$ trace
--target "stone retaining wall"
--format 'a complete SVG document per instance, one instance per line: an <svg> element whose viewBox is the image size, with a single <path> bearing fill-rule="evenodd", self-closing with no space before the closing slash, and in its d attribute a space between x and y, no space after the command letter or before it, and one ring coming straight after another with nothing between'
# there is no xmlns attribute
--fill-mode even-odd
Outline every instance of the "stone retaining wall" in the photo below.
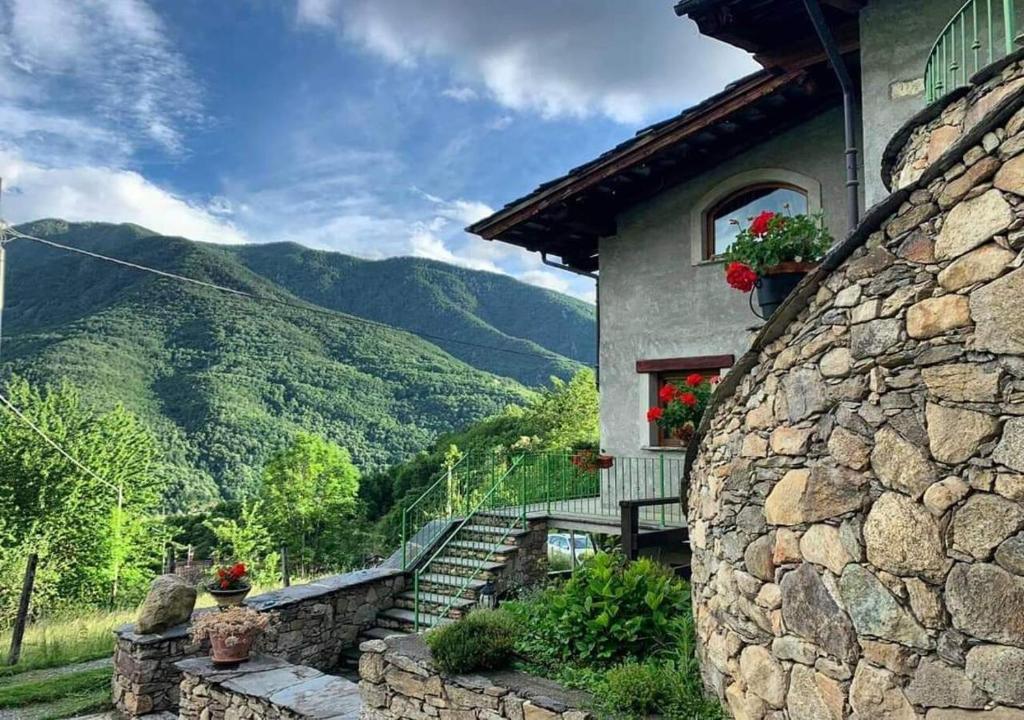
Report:
<svg viewBox="0 0 1024 720"><path fill-rule="evenodd" d="M341 653L354 645L359 634L373 625L378 611L392 606L394 595L402 591L405 580L400 570L371 569L335 576L250 598L247 605L260 611L274 613L273 623L257 644L256 651L275 656L292 663L331 672L338 666ZM206 652L188 639L188 626L178 626L158 635L136 635L128 624L118 631L114 660L113 694L116 710L129 717L137 717L150 712L173 709L178 706L180 671L174 664Z"/></svg>
<svg viewBox="0 0 1024 720"><path fill-rule="evenodd" d="M357 686L348 680L324 674L312 668L290 664L272 657L255 656L249 661L232 668L217 668L207 657L187 660L177 663L181 676L179 720L300 720L310 718L338 720L358 720L362 704Z"/></svg>
<svg viewBox="0 0 1024 720"><path fill-rule="evenodd" d="M979 124L991 110L1009 98L1024 92L1024 63L1019 59L1024 53L1018 53L976 78L972 87L958 89L946 97L944 108L941 101L931 108L927 108L892 139L883 157L883 179L890 190L905 188L919 179L925 170L937 162L952 145Z"/></svg>
<svg viewBox="0 0 1024 720"><path fill-rule="evenodd" d="M396 720L404 718L438 718L442 720L590 720L593 716L583 708L591 705L591 698L584 693L567 690L552 682L513 671L491 672L479 675L447 677L437 672L423 640L415 635L366 642L361 645L360 682L364 720Z"/></svg>
<svg viewBox="0 0 1024 720"><path fill-rule="evenodd" d="M985 118L945 145L937 167L908 164L919 177L869 213L865 226L839 246L769 323L731 377L723 381L695 444L688 500L693 560L693 595L703 679L738 719L843 720L849 717L942 720L1024 720L1024 257L1024 119L1021 64L1013 62L987 90ZM977 114L977 104L966 103L965 119Z"/></svg>

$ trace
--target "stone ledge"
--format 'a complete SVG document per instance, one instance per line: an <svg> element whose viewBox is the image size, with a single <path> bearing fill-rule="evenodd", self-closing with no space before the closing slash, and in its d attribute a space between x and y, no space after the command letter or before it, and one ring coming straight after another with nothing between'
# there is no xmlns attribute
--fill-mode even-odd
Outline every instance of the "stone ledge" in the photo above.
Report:
<svg viewBox="0 0 1024 720"><path fill-rule="evenodd" d="M226 697L220 700L226 707L217 709L226 711L228 707L248 711L247 718L280 717L280 710L286 710L298 717L325 719L355 719L361 710L358 686L344 678L328 675L312 668L291 664L276 658L265 656L254 656L250 661L234 667L218 667L208 658L197 658L179 662L175 665L183 674L181 703L184 717L194 707L205 708L216 701L211 690L219 691Z"/></svg>
<svg viewBox="0 0 1024 720"><path fill-rule="evenodd" d="M364 698L369 706L365 711L370 719L414 716L403 713L414 711L409 706L418 703L443 703L447 706L481 712L480 717L499 718L535 718L539 720L560 717L570 720L583 720L592 717L587 708L594 706L594 699L587 693L566 688L552 681L513 670L490 671L466 675L443 675L434 665L430 651L420 636L409 635L365 642L361 646L364 655L360 665Z"/></svg>

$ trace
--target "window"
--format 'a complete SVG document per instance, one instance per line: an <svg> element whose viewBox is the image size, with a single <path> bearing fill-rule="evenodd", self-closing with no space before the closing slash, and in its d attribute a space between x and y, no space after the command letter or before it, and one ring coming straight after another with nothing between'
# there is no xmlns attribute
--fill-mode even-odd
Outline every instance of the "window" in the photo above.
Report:
<svg viewBox="0 0 1024 720"><path fill-rule="evenodd" d="M652 407L658 404L658 392L667 384L684 384L687 376L694 373L698 373L706 377L720 376L735 363L734 355L719 355L715 356L699 356L650 360L641 360L636 363L637 373L647 374L649 378L649 396L645 407ZM648 446L659 448L682 448L682 443L676 438L665 435L657 423L649 423L649 435Z"/></svg>
<svg viewBox="0 0 1024 720"><path fill-rule="evenodd" d="M806 191L794 185L782 183L761 183L747 186L729 195L712 207L706 214L704 259L712 259L722 255L732 244L740 230L747 226L750 219L764 211L783 213L802 214L808 212L808 196Z"/></svg>

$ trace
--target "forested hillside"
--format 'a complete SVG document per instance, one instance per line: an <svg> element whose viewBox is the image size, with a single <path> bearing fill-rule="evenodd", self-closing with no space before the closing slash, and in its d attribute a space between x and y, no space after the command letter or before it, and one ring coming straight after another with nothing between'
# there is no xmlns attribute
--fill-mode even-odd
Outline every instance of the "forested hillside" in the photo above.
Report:
<svg viewBox="0 0 1024 720"><path fill-rule="evenodd" d="M310 310L256 302L164 279L20 240L10 245L2 366L38 384L66 379L82 390L83 402L104 410L123 403L153 430L172 479L168 497L172 507L193 507L220 498L239 498L252 492L267 457L301 430L320 435L349 450L364 474L408 458L441 435L529 399L533 393L515 378L537 385L553 373L566 377L581 367L560 354L592 357L593 326L584 322L593 308L509 279L412 259L375 263L284 245L250 248L226 248L156 235L138 226L40 221L22 230L78 247L278 299L309 303ZM528 353L516 354L451 345L449 353L416 335L313 310L333 308L413 329Z"/></svg>

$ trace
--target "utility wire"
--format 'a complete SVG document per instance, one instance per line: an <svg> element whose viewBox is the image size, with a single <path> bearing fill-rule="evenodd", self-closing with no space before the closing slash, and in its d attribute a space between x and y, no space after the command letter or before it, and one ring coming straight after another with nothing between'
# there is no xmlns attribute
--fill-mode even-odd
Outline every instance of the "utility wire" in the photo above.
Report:
<svg viewBox="0 0 1024 720"><path fill-rule="evenodd" d="M340 317L352 322L393 331L397 330L435 342L451 343L479 349L528 357L542 358L549 361L558 359L556 353L549 355L537 352L523 351L475 343L397 327L352 315L344 312L290 301L231 288L185 276L156 269L146 266L26 234L12 227L8 232L11 236L43 244L58 249L86 256L132 269L222 292L252 300L333 317ZM587 365L585 361L568 357L572 361Z"/></svg>
<svg viewBox="0 0 1024 720"><path fill-rule="evenodd" d="M29 419L12 403L0 392L0 404L2 404L19 419L62 456L83 472L104 485L120 492L120 490L112 483L106 480L80 462L65 450L55 441Z"/></svg>

